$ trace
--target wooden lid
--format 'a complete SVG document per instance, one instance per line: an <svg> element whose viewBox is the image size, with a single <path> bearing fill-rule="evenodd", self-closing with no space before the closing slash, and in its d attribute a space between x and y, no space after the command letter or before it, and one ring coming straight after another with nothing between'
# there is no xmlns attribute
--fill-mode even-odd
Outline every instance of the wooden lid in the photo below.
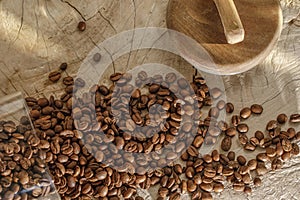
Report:
<svg viewBox="0 0 300 200"><path fill-rule="evenodd" d="M217 67L207 66L204 71L221 74L234 74L246 71L258 64L268 55L274 46L280 34L282 26L282 12L278 0L234 0L236 6L245 30L245 38L243 42L236 44L228 44L225 37L222 24L216 7L213 0L170 0L167 15L167 27L182 33L196 40L211 56ZM188 57L185 51L184 57Z"/></svg>

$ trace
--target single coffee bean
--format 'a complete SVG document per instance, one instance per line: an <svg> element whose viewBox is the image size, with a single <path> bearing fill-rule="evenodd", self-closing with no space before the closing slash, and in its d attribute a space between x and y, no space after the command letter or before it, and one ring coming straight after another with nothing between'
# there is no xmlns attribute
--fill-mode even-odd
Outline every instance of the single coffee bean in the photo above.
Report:
<svg viewBox="0 0 300 200"><path fill-rule="evenodd" d="M242 176L242 181L246 184L250 184L251 182L252 181L249 173L246 174Z"/></svg>
<svg viewBox="0 0 300 200"><path fill-rule="evenodd" d="M223 192L224 190L224 185L221 183L216 183L215 185L214 183L213 190L214 192L219 193Z"/></svg>
<svg viewBox="0 0 300 200"><path fill-rule="evenodd" d="M249 130L249 128L247 124L241 123L243 124L238 124L237 127L237 131L240 133L247 133Z"/></svg>
<svg viewBox="0 0 300 200"><path fill-rule="evenodd" d="M252 159L248 161L247 166L248 166L250 171L255 170L257 166L257 160L256 159Z"/></svg>
<svg viewBox="0 0 300 200"><path fill-rule="evenodd" d="M257 153L256 159L259 161L266 162L270 160L270 159L267 155L266 153L259 153L258 155Z"/></svg>
<svg viewBox="0 0 300 200"><path fill-rule="evenodd" d="M232 103L228 102L228 104L227 102L225 108L227 113L233 113L234 109L234 105Z"/></svg>
<svg viewBox="0 0 300 200"><path fill-rule="evenodd" d="M80 21L77 26L78 30L82 32L85 31L86 27L86 23L84 21Z"/></svg>
<svg viewBox="0 0 300 200"><path fill-rule="evenodd" d="M285 152L281 155L281 159L284 161L288 161L291 157L291 153L289 152Z"/></svg>
<svg viewBox="0 0 300 200"><path fill-rule="evenodd" d="M259 145L259 140L255 137L251 137L250 139L250 143L254 146L255 146L255 147Z"/></svg>
<svg viewBox="0 0 300 200"><path fill-rule="evenodd" d="M240 116L242 119L246 119L250 117L251 115L251 109L248 107L243 108L240 112Z"/></svg>
<svg viewBox="0 0 300 200"><path fill-rule="evenodd" d="M266 149L266 155L271 158L275 157L276 155L276 150L274 148L270 147L269 147L267 148Z"/></svg>
<svg viewBox="0 0 300 200"><path fill-rule="evenodd" d="M286 152L290 152L292 149L292 143L287 139L283 139L281 143L282 145L283 150Z"/></svg>
<svg viewBox="0 0 300 200"><path fill-rule="evenodd" d="M229 151L227 155L227 156L230 161L234 161L235 159L235 152L233 151Z"/></svg>
<svg viewBox="0 0 300 200"><path fill-rule="evenodd" d="M205 191L210 192L213 190L213 184L209 183L201 183L200 186L201 189Z"/></svg>
<svg viewBox="0 0 300 200"><path fill-rule="evenodd" d="M227 136L225 136L221 143L221 149L224 151L229 151L231 147L232 143L231 138Z"/></svg>
<svg viewBox="0 0 300 200"><path fill-rule="evenodd" d="M238 182L238 181L233 184L233 189L238 192L243 192L245 188L245 184L242 182Z"/></svg>
<svg viewBox="0 0 300 200"><path fill-rule="evenodd" d="M237 133L237 131L235 127L231 127L227 129L225 133L226 133L227 136L234 137Z"/></svg>
<svg viewBox="0 0 300 200"><path fill-rule="evenodd" d="M271 166L272 170L274 171L282 168L283 164L281 160L277 158L276 158L272 161Z"/></svg>
<svg viewBox="0 0 300 200"><path fill-rule="evenodd" d="M51 72L48 77L50 81L55 82L57 82L61 77L61 73L57 71L53 71L55 72Z"/></svg>
<svg viewBox="0 0 300 200"><path fill-rule="evenodd" d="M263 111L263 107L261 105L257 104L253 104L251 107L251 109L252 113L257 114L261 114Z"/></svg>
<svg viewBox="0 0 300 200"><path fill-rule="evenodd" d="M74 85L74 79L72 77L68 76L66 77L64 77L63 80L63 84L67 86Z"/></svg>
<svg viewBox="0 0 300 200"><path fill-rule="evenodd" d="M226 177L230 176L234 174L234 170L227 167L224 167L222 172L225 177L226 175Z"/></svg>
<svg viewBox="0 0 300 200"><path fill-rule="evenodd" d="M203 154L202 160L203 158L204 162L209 163L211 163L213 160L210 154L205 154L204 156Z"/></svg>
<svg viewBox="0 0 300 200"><path fill-rule="evenodd" d="M255 137L260 141L265 138L264 137L264 136L263 132L260 131L256 131L255 133Z"/></svg>
<svg viewBox="0 0 300 200"><path fill-rule="evenodd" d="M195 184L193 180L188 180L187 183L187 190L192 193L193 192L197 189L197 185Z"/></svg>
<svg viewBox="0 0 300 200"><path fill-rule="evenodd" d="M254 181L253 182L256 187L258 187L262 185L262 182L260 178L258 177L254 178Z"/></svg>
<svg viewBox="0 0 300 200"><path fill-rule="evenodd" d="M296 123L300 122L300 114L293 114L291 115L290 116L290 122L292 123Z"/></svg>
<svg viewBox="0 0 300 200"><path fill-rule="evenodd" d="M277 121L279 124L283 124L287 122L288 120L288 116L286 114L282 113L283 114L279 114L277 117Z"/></svg>
<svg viewBox="0 0 300 200"><path fill-rule="evenodd" d="M202 192L202 198L200 199L205 200L212 200L213 198L211 194L212 193L206 192Z"/></svg>
<svg viewBox="0 0 300 200"><path fill-rule="evenodd" d="M298 155L300 152L300 150L298 144L294 143L293 142L292 147L291 154L296 155Z"/></svg>
<svg viewBox="0 0 300 200"><path fill-rule="evenodd" d="M262 175L266 174L268 171L264 163L262 162L258 162L256 170L257 175L261 176Z"/></svg>
<svg viewBox="0 0 300 200"><path fill-rule="evenodd" d="M212 156L213 161L218 162L220 160L220 156L218 151L217 150L213 150L212 153L211 158Z"/></svg>
<svg viewBox="0 0 300 200"><path fill-rule="evenodd" d="M245 186L244 193L248 195L249 195L253 192L252 191L251 187L247 186Z"/></svg>
<svg viewBox="0 0 300 200"><path fill-rule="evenodd" d="M233 115L231 119L232 124L234 127L238 126L238 125L240 122L240 117L237 115Z"/></svg>
<svg viewBox="0 0 300 200"><path fill-rule="evenodd" d="M68 65L66 62L64 62L60 64L59 68L60 70L65 71L67 69Z"/></svg>
<svg viewBox="0 0 300 200"><path fill-rule="evenodd" d="M245 165L247 161L245 157L241 155L237 157L237 160L240 165Z"/></svg>
<svg viewBox="0 0 300 200"><path fill-rule="evenodd" d="M266 131L267 129L268 131L276 129L278 126L278 124L276 120L273 120L269 121L266 127Z"/></svg>
<svg viewBox="0 0 300 200"><path fill-rule="evenodd" d="M226 106L226 102L224 100L220 100L220 102L219 100L216 106L219 110L223 110Z"/></svg>

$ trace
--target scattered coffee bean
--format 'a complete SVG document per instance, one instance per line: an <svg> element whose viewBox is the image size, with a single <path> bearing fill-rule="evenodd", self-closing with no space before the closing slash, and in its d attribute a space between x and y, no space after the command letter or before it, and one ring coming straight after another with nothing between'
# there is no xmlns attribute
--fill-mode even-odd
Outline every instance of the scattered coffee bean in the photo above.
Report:
<svg viewBox="0 0 300 200"><path fill-rule="evenodd" d="M234 109L234 105L233 104L229 102L228 104L227 102L225 108L227 113L233 113Z"/></svg>
<svg viewBox="0 0 300 200"><path fill-rule="evenodd" d="M286 114L282 113L283 114L279 114L277 117L277 121L279 124L283 124L287 122L288 120L288 118Z"/></svg>
<svg viewBox="0 0 300 200"><path fill-rule="evenodd" d="M229 151L231 147L232 143L231 138L227 136L225 136L221 143L221 149L224 151Z"/></svg>
<svg viewBox="0 0 300 200"><path fill-rule="evenodd" d="M85 31L86 27L86 23L82 21L78 23L77 27L79 31Z"/></svg>
<svg viewBox="0 0 300 200"><path fill-rule="evenodd" d="M278 126L278 124L276 120L273 120L269 121L266 127L266 131L267 129L268 131L276 129Z"/></svg>
<svg viewBox="0 0 300 200"><path fill-rule="evenodd" d="M57 82L61 77L61 73L57 71L53 71L55 72L51 72L48 77L50 81L55 82Z"/></svg>
<svg viewBox="0 0 300 200"><path fill-rule="evenodd" d="M290 122L295 123L296 123L300 122L300 114L293 114L291 115L290 116Z"/></svg>
<svg viewBox="0 0 300 200"><path fill-rule="evenodd" d="M63 64L62 62L59 68L60 70L65 71L67 69L68 65L65 61Z"/></svg>
<svg viewBox="0 0 300 200"><path fill-rule="evenodd" d="M246 119L250 117L251 115L251 109L247 107L243 108L240 112L240 116L242 119Z"/></svg>
<svg viewBox="0 0 300 200"><path fill-rule="evenodd" d="M238 129L236 130L240 133L247 133L249 130L249 128L247 124L241 123L242 124L238 124L236 129Z"/></svg>
<svg viewBox="0 0 300 200"><path fill-rule="evenodd" d="M251 107L251 109L252 113L257 114L261 114L263 111L263 107L261 105L257 104L253 104Z"/></svg>

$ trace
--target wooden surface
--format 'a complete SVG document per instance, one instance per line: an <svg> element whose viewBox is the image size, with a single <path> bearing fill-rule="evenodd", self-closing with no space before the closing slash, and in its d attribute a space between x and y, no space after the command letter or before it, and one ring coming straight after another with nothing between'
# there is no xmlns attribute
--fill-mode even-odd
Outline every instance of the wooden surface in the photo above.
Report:
<svg viewBox="0 0 300 200"><path fill-rule="evenodd" d="M60 62L69 62L69 67L63 75L76 75L78 69L89 52L98 44L117 33L139 27L166 27L166 15L168 0L68 0L64 1L56 0L21 1L17 0L0 0L0 97L17 91L21 91L28 95L38 96L61 95L62 84L52 84L47 81L48 72L58 68ZM264 113L261 118L251 118L249 126L254 127L249 133L249 137L256 129L263 129L266 122L271 118L275 118L278 113L284 112L288 114L295 112L300 112L300 65L299 61L300 49L300 19L299 15L300 5L299 0L280 0L283 9L284 23L279 41L264 62L247 72L237 75L222 77L226 91L227 99L235 104L237 110L254 102L264 104ZM300 155L291 162L284 164L284 170L267 174L263 179L263 187L253 188L253 194L249 196L240 193L236 193L227 187L220 195L215 195L215 199L234 200L246 199L253 200L265 199L269 200L280 199L295 199L299 193ZM168 54L149 49L144 51L134 52L115 61L115 69L122 72L139 64L153 62L162 63L174 67L189 78L192 72L190 65L181 59ZM77 23L82 20L86 20L87 28L85 32L76 31ZM140 191L147 196L146 200L152 200L148 191ZM270 13L266 10L266 15ZM100 80L105 80L106 76Z"/></svg>
<svg viewBox="0 0 300 200"><path fill-rule="evenodd" d="M216 70L213 66L208 66L208 70L217 71L222 74L230 74L248 70L250 68L256 65L267 56L279 36L282 22L282 16L278 0L236 0L234 1L245 30L245 37L243 42L236 44L227 44L221 20L216 7L212 0L171 0L169 3L167 18L167 24L168 28L181 32L194 39L210 53L217 66Z"/></svg>

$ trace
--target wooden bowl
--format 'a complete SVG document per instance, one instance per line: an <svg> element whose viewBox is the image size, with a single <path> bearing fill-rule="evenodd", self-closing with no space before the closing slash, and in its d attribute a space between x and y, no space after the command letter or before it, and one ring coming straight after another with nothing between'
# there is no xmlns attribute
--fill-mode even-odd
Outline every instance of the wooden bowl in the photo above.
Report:
<svg viewBox="0 0 300 200"><path fill-rule="evenodd" d="M236 0L234 1L245 30L245 37L243 42L235 44L228 44L225 37L223 27L216 7L213 0L170 0L168 8L167 19L167 24L168 28L182 33L193 39L209 53L216 65L208 65L199 63L200 68L204 71L217 74L222 74L227 75L240 73L248 70L263 61L268 55L274 46L281 32L282 24L282 12L278 0ZM189 60L189 55L185 49L182 56ZM183 44L179 43L178 48L182 48Z"/></svg>

